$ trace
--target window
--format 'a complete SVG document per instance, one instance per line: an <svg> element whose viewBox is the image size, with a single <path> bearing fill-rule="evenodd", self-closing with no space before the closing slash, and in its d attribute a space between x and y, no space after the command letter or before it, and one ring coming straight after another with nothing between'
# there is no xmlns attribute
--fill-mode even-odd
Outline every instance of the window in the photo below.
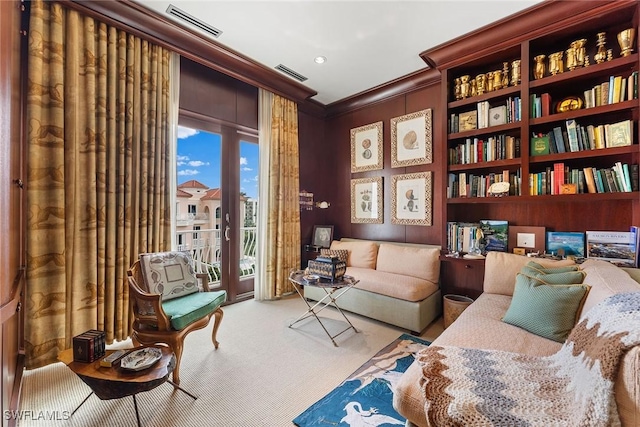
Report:
<svg viewBox="0 0 640 427"><path fill-rule="evenodd" d="M189 204L188 207L188 213L191 214L196 214L196 205Z"/></svg>

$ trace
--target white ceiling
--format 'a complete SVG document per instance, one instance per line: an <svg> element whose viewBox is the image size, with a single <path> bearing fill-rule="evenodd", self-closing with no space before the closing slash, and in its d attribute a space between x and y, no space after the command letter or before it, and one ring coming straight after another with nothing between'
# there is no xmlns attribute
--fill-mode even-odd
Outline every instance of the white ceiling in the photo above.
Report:
<svg viewBox="0 0 640 427"><path fill-rule="evenodd" d="M418 56L421 52L538 3L534 0L450 1L338 1L334 0L306 1L260 1L136 0L142 5L175 20L165 12L170 4L222 31L220 37L213 40L270 68L282 64L309 79L301 83L319 93L312 98L325 105L348 97L424 68L427 64ZM325 56L328 60L323 64L315 64L315 56Z"/></svg>

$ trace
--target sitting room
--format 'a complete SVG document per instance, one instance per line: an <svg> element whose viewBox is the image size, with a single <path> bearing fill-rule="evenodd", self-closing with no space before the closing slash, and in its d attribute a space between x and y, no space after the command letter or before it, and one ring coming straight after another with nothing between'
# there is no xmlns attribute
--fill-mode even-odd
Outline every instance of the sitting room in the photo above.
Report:
<svg viewBox="0 0 640 427"><path fill-rule="evenodd" d="M599 1L305 1L9 0L0 2L3 149L0 153L0 171L8 185L0 198L0 230L7 240L1 254L2 426L406 426L640 426L640 167L638 73L640 4L637 0Z"/></svg>

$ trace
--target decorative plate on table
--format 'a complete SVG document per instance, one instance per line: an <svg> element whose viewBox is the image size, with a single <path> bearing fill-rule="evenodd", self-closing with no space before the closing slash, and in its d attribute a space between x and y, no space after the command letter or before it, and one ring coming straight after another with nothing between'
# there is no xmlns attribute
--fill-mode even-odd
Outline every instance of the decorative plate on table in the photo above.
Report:
<svg viewBox="0 0 640 427"><path fill-rule="evenodd" d="M147 347L131 352L121 360L121 368L134 371L139 371L148 368L161 359L162 353L160 349L153 347Z"/></svg>
<svg viewBox="0 0 640 427"><path fill-rule="evenodd" d="M309 275L304 275L303 278L307 283L314 283L318 282L320 277L318 275L312 274L307 274Z"/></svg>

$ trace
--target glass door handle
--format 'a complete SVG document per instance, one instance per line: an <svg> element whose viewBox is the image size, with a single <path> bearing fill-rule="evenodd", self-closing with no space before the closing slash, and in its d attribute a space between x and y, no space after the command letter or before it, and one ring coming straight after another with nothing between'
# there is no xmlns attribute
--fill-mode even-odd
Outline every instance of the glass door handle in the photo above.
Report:
<svg viewBox="0 0 640 427"><path fill-rule="evenodd" d="M225 240L228 241L230 240L229 231L230 233L230 227L227 225L224 232Z"/></svg>

